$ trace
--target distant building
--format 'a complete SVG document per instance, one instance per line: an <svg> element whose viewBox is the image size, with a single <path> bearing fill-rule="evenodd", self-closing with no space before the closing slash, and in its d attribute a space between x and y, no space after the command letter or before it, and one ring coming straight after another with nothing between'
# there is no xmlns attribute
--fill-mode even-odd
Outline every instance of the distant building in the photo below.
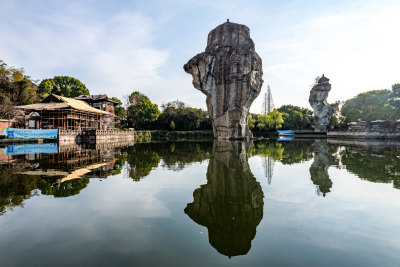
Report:
<svg viewBox="0 0 400 267"><path fill-rule="evenodd" d="M394 128L390 126L394 125L392 123L392 122L384 120L374 120L376 121L371 121L371 130L375 131L379 131L391 128Z"/></svg>
<svg viewBox="0 0 400 267"><path fill-rule="evenodd" d="M114 112L109 112L99 109L93 107L84 101L51 94L42 101L41 103L21 106L16 106L15 108L23 112L22 125L23 128L38 129L53 129L84 130L107 130L115 128L115 117Z"/></svg>
<svg viewBox="0 0 400 267"><path fill-rule="evenodd" d="M85 102L91 106L100 110L108 112L115 114L115 108L119 103L108 98L108 97L109 96L100 94L101 95L82 95L75 98L75 99L80 100Z"/></svg>
<svg viewBox="0 0 400 267"><path fill-rule="evenodd" d="M352 122L348 123L348 130L351 131L366 131L367 129L367 122L365 121L360 121L358 122Z"/></svg>

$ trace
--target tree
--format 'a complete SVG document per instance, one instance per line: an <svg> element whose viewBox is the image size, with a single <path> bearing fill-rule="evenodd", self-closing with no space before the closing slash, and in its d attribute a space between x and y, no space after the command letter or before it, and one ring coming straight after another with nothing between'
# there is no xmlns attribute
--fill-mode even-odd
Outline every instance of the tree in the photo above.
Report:
<svg viewBox="0 0 400 267"><path fill-rule="evenodd" d="M278 111L282 113L282 117L284 121L282 125L283 130L284 129L307 129L311 128L312 123L313 119L313 113L311 110L297 106L289 105L284 105L279 108L278 107Z"/></svg>
<svg viewBox="0 0 400 267"><path fill-rule="evenodd" d="M116 105L114 110L116 117L117 115L120 119L125 117L126 115L126 111L122 106L122 101L116 97L113 97L109 99L118 103L118 105Z"/></svg>
<svg viewBox="0 0 400 267"><path fill-rule="evenodd" d="M389 90L373 90L363 93L361 93L354 97L346 101L341 110L342 115L349 121L356 121L361 120L365 121L382 120L389 120L393 119L393 108L389 104L389 100L392 96L392 92Z"/></svg>
<svg viewBox="0 0 400 267"><path fill-rule="evenodd" d="M256 119L253 118L252 115L249 115L248 118L248 126L250 130L253 130L255 127Z"/></svg>
<svg viewBox="0 0 400 267"><path fill-rule="evenodd" d="M265 114L261 115L258 115L257 118L257 128L262 131L264 131L268 130L272 127L273 121L272 123L272 119L269 114Z"/></svg>
<svg viewBox="0 0 400 267"><path fill-rule="evenodd" d="M283 125L284 121L282 117L282 113L281 113L275 109L271 113L270 111L269 115L271 119L271 125L270 129L274 130L282 128L282 123Z"/></svg>
<svg viewBox="0 0 400 267"><path fill-rule="evenodd" d="M54 94L72 98L77 97L81 95L90 95L89 91L83 83L77 79L72 77L66 76L56 76L51 79L45 79L40 82L38 89L38 94L41 99L45 98L50 94Z"/></svg>
<svg viewBox="0 0 400 267"><path fill-rule="evenodd" d="M14 105L20 105L29 104L33 103L37 101L36 93L37 87L34 81L32 81L30 77L24 74L24 70L11 67L7 67L7 65L4 61L0 60L0 94L2 95L3 101L7 98Z"/></svg>
<svg viewBox="0 0 400 267"><path fill-rule="evenodd" d="M11 120L14 116L14 109L13 105L8 96L4 94L0 94L0 118L3 119Z"/></svg>
<svg viewBox="0 0 400 267"><path fill-rule="evenodd" d="M152 103L147 96L137 91L135 91L128 97L130 105L127 111L127 117L129 126L139 129L148 129L150 123L155 121L159 117L160 113L158 106Z"/></svg>
<svg viewBox="0 0 400 267"><path fill-rule="evenodd" d="M175 129L175 125L174 121L171 121L170 125L170 129L173 130Z"/></svg>
<svg viewBox="0 0 400 267"><path fill-rule="evenodd" d="M163 129L168 130L172 129L171 127L171 122L173 122L175 127L173 129L179 131L186 131L202 129L211 129L211 121L207 113L201 109L193 108L189 107L179 100L176 100L162 105L163 111L158 119L155 123L155 127L158 129Z"/></svg>

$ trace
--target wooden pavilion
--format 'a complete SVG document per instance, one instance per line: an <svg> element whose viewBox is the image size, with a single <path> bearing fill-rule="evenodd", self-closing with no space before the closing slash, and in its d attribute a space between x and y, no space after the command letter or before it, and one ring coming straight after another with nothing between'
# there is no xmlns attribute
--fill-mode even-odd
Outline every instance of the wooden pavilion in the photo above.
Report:
<svg viewBox="0 0 400 267"><path fill-rule="evenodd" d="M115 128L115 115L109 112L103 111L90 106L90 105L83 101L51 94L40 103L36 104L18 106L14 107L25 112L25 128L42 129L48 129L81 130L110 130Z"/></svg>

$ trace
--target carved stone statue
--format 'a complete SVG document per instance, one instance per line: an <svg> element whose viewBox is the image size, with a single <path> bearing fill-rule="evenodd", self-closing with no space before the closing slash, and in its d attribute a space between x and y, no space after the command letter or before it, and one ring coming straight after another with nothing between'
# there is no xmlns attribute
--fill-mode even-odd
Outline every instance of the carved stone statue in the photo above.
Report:
<svg viewBox="0 0 400 267"><path fill-rule="evenodd" d="M263 216L263 192L260 184L252 174L248 164L248 143L240 142L215 142L209 163L207 173L207 184L202 186L193 192L194 201L186 205L185 212L195 222L208 228L209 242L217 251L224 255L229 256L245 255L250 250L252 241L256 234L256 228Z"/></svg>
<svg viewBox="0 0 400 267"><path fill-rule="evenodd" d="M205 52L196 55L184 65L184 70L188 73L192 75L194 87L202 92L207 96L206 99L207 108L212 121L214 137L219 140L236 139L250 139L252 135L248 127L248 115L250 107L255 98L259 95L263 83L262 76L262 60L255 51L255 47L254 43L250 37L250 31L248 27L244 25L229 22L229 21L217 27L210 32L208 36L207 46Z"/></svg>
<svg viewBox="0 0 400 267"><path fill-rule="evenodd" d="M314 119L313 128L318 132L326 132L326 128L329 123L334 111L334 109L327 103L327 99L329 92L331 89L331 85L328 78L323 75L318 81L316 85L314 85L310 92L309 102L312 107L314 111Z"/></svg>

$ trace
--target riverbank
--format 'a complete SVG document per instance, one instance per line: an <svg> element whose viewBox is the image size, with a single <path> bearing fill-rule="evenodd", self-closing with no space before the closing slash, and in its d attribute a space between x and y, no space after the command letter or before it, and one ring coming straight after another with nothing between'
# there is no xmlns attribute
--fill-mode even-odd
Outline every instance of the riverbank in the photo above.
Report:
<svg viewBox="0 0 400 267"><path fill-rule="evenodd" d="M381 139L396 140L400 140L400 131L377 132L356 131L331 131L326 133L328 138L347 139Z"/></svg>
<svg viewBox="0 0 400 267"><path fill-rule="evenodd" d="M145 142L153 140L177 140L177 141L185 139L185 140L192 139L198 140L199 139L214 139L213 132L211 131L206 130L202 131L175 131L155 130L144 130L140 131L135 131L135 141L141 142Z"/></svg>

